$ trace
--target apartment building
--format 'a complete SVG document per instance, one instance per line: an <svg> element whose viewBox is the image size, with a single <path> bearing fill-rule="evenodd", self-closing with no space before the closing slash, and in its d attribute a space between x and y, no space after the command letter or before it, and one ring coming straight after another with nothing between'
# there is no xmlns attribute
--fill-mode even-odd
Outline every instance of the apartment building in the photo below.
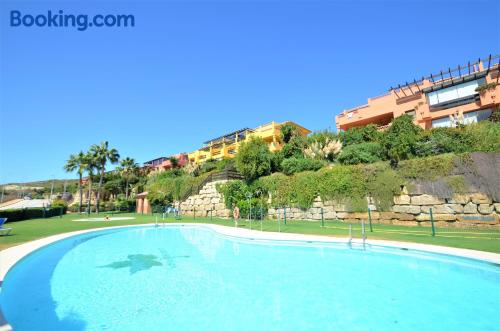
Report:
<svg viewBox="0 0 500 331"><path fill-rule="evenodd" d="M182 167L188 163L188 157L186 153L181 153L167 157L160 157L143 163L144 167L150 168L154 171L159 171L168 170L172 168L173 168L172 159L176 159L177 161L177 165L178 167Z"/></svg>
<svg viewBox="0 0 500 331"><path fill-rule="evenodd" d="M283 147L283 143L281 139L281 127L286 124L290 124L297 128L300 133L305 136L312 132L311 131L291 121L287 121L282 123L271 122L252 129L248 128L244 128L204 142L203 146L199 149L188 154L189 162L199 164L211 159L218 160L225 158L231 158L235 156L242 142L248 141L251 137L257 137L262 139L268 144L270 151L274 152L279 150Z"/></svg>
<svg viewBox="0 0 500 331"><path fill-rule="evenodd" d="M486 57L454 68L448 68L435 74L391 87L386 94L370 98L366 104L350 109L345 110L335 117L336 126L338 131L375 123L380 129L385 129L394 118L406 114L413 117L415 123L425 129L452 126L458 117L466 124L477 122L488 118L493 111L498 111L500 95L499 77L500 73L500 55Z"/></svg>

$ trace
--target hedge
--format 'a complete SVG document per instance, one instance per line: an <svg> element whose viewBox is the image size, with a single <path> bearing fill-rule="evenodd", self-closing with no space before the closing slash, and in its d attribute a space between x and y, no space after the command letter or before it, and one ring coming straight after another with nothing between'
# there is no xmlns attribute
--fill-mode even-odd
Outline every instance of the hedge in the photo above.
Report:
<svg viewBox="0 0 500 331"><path fill-rule="evenodd" d="M61 215L61 208L62 210L62 214L66 214L66 208L60 207L56 207L54 208L44 208L36 208L15 209L1 210L0 213L0 218L7 218L9 222L19 221L37 218L47 218Z"/></svg>

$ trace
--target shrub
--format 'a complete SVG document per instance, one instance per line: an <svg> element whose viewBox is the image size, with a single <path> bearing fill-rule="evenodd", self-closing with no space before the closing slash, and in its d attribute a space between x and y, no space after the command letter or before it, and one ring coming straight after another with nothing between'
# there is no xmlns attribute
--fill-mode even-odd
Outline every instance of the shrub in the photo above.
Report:
<svg viewBox="0 0 500 331"><path fill-rule="evenodd" d="M232 209L238 202L246 199L246 194L251 191L248 186L243 181L236 180L232 181L217 185L217 191L223 195L225 205L228 209Z"/></svg>
<svg viewBox="0 0 500 331"><path fill-rule="evenodd" d="M289 206L292 200L292 195L293 191L292 182L293 178L285 175L281 173L276 173L259 179L259 184L266 189L272 198L272 206L276 207L280 207Z"/></svg>
<svg viewBox="0 0 500 331"><path fill-rule="evenodd" d="M436 128L422 132L418 142L416 144L415 151L415 155L421 157L453 152L458 153L470 152L473 148L473 140L471 134L460 128Z"/></svg>
<svg viewBox="0 0 500 331"><path fill-rule="evenodd" d="M281 151L283 155L284 158L299 157L303 157L303 150L308 147L307 146L307 141L305 137L301 136L293 136L288 143L286 143L283 147Z"/></svg>
<svg viewBox="0 0 500 331"><path fill-rule="evenodd" d="M401 176L407 179L419 179L432 180L449 175L453 168L456 156L452 154L443 154L443 155L421 158L417 158L405 161L399 163L397 169Z"/></svg>
<svg viewBox="0 0 500 331"><path fill-rule="evenodd" d="M293 193L291 197L291 202L295 204L300 208L307 208L313 205L314 200L318 195L318 182L317 177L314 172L307 171L305 172L297 173L292 179L291 187Z"/></svg>
<svg viewBox="0 0 500 331"><path fill-rule="evenodd" d="M337 158L340 163L350 165L348 164L371 163L378 161L382 159L383 153L382 147L379 143L373 142L366 142L358 144L349 145L344 148Z"/></svg>
<svg viewBox="0 0 500 331"><path fill-rule="evenodd" d="M240 210L240 219L248 219L251 215L251 219L260 219L266 216L267 210L267 203L261 199L257 198L252 198L249 200L247 199L238 201L237 205Z"/></svg>
<svg viewBox="0 0 500 331"><path fill-rule="evenodd" d="M357 127L346 130L348 131L341 132L339 136L341 141L344 146L355 144L358 144L366 142L378 142L382 137L382 133L377 130L377 126L372 124L362 127Z"/></svg>
<svg viewBox="0 0 500 331"><path fill-rule="evenodd" d="M305 171L313 171L321 169L325 164L325 162L320 160L315 159L291 157L293 158L284 159L281 165L282 170L285 174L289 175L300 172Z"/></svg>
<svg viewBox="0 0 500 331"><path fill-rule="evenodd" d="M202 164L199 169L199 174L201 174L211 172L215 170L218 170L219 165L219 161L213 160L214 159L209 159Z"/></svg>
<svg viewBox="0 0 500 331"><path fill-rule="evenodd" d="M392 165L396 165L399 161L408 159L415 155L416 147L422 129L413 123L412 117L408 115L403 115L394 119L389 129L385 132L382 140L384 149L385 152Z"/></svg>
<svg viewBox="0 0 500 331"><path fill-rule="evenodd" d="M488 120L491 122L496 123L500 122L500 105L498 105L496 111L495 109L491 115Z"/></svg>
<svg viewBox="0 0 500 331"><path fill-rule="evenodd" d="M161 206L169 204L173 202L173 200L172 196L163 192L159 191L154 191L156 192L149 192L147 196L147 198L152 206Z"/></svg>
<svg viewBox="0 0 500 331"><path fill-rule="evenodd" d="M136 200L132 198L125 199L125 197L123 196L119 196L117 200L115 202L115 208L121 211L133 211L135 208L136 204Z"/></svg>
<svg viewBox="0 0 500 331"><path fill-rule="evenodd" d="M300 136L300 134L296 126L295 126L291 124L284 124L286 125L282 125L280 129L281 137L283 141L285 144L289 143L292 138L298 136Z"/></svg>
<svg viewBox="0 0 500 331"><path fill-rule="evenodd" d="M251 186L243 181L235 180L217 185L217 191L223 195L225 204L228 209L232 209L236 204L239 208L241 218L248 218L250 211L250 206L252 219L259 219L267 213L267 190L261 185L259 181L255 181ZM250 193L250 199L248 198ZM260 212L262 207L262 213Z"/></svg>
<svg viewBox="0 0 500 331"><path fill-rule="evenodd" d="M241 143L240 149L236 157L236 169L244 176L247 181L253 181L261 176L268 175L271 171L271 167L272 153L270 152L266 142L259 138L253 138L248 142Z"/></svg>
<svg viewBox="0 0 500 331"><path fill-rule="evenodd" d="M203 174L196 177L186 174L183 172L176 173L172 171L164 171L166 172L161 172L149 177L146 187L146 191L153 194L158 193L157 197L161 198L163 196L165 203L170 203L174 200L180 200L186 197L193 190L195 190L210 173Z"/></svg>
<svg viewBox="0 0 500 331"><path fill-rule="evenodd" d="M66 213L66 208L62 207L52 207L48 208L34 208L16 209L0 210L0 217L4 218L8 218L8 222L20 221L25 220L37 218L47 218L61 215Z"/></svg>
<svg viewBox="0 0 500 331"><path fill-rule="evenodd" d="M271 172L273 173L277 172L281 172L282 170L281 164L285 158L282 150L272 153L271 164Z"/></svg>
<svg viewBox="0 0 500 331"><path fill-rule="evenodd" d="M398 172L390 168L387 164L379 163L365 167L365 174L367 189L367 195L372 197L377 210L384 211L388 211L393 204L394 195L401 194L401 188L405 182Z"/></svg>
<svg viewBox="0 0 500 331"><path fill-rule="evenodd" d="M500 151L500 123L494 123L490 121L483 121L476 124L467 125L464 130L470 137L472 146L470 151L496 152Z"/></svg>
<svg viewBox="0 0 500 331"><path fill-rule="evenodd" d="M51 203L51 207L54 208L58 208L63 207L61 208L67 209L68 204L67 203L65 200L61 199L54 199Z"/></svg>
<svg viewBox="0 0 500 331"><path fill-rule="evenodd" d="M306 157L319 159L324 160L333 161L336 155L340 152L342 148L342 144L335 134L328 131L318 132L313 134L307 138L307 147L302 151Z"/></svg>
<svg viewBox="0 0 500 331"><path fill-rule="evenodd" d="M317 182L319 190L319 194L323 201L332 200L348 202L353 210L363 210L362 205L366 210L366 202L365 197L367 192L366 187L366 179L362 167L358 166L336 166L330 169L323 169L317 172L318 180Z"/></svg>

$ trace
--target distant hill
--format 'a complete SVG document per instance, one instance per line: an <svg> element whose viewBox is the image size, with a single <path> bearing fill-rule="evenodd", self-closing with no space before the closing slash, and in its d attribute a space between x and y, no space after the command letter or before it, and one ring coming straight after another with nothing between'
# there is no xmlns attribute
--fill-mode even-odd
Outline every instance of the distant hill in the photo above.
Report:
<svg viewBox="0 0 500 331"><path fill-rule="evenodd" d="M17 183L8 183L0 186L0 199L4 202L23 197L24 196L30 196L34 198L47 198L50 194L52 184L54 185L53 190L54 195L55 194L64 192L64 187L66 184L66 192L75 193L78 182L78 179L55 179L53 180L48 180Z"/></svg>

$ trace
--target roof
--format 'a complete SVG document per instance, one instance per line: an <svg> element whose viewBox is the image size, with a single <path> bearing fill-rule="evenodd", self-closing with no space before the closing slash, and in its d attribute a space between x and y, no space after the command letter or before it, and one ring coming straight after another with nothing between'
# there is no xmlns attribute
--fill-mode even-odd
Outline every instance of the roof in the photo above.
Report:
<svg viewBox="0 0 500 331"><path fill-rule="evenodd" d="M164 159L166 159L168 158L163 156L161 157L160 157L144 162L144 164L152 163L152 162Z"/></svg>
<svg viewBox="0 0 500 331"><path fill-rule="evenodd" d="M246 131L250 131L251 129L246 127L230 133L224 135L204 142L204 144L210 144L210 143L222 140L224 138L233 138L233 136L235 137L236 135L242 133Z"/></svg>

